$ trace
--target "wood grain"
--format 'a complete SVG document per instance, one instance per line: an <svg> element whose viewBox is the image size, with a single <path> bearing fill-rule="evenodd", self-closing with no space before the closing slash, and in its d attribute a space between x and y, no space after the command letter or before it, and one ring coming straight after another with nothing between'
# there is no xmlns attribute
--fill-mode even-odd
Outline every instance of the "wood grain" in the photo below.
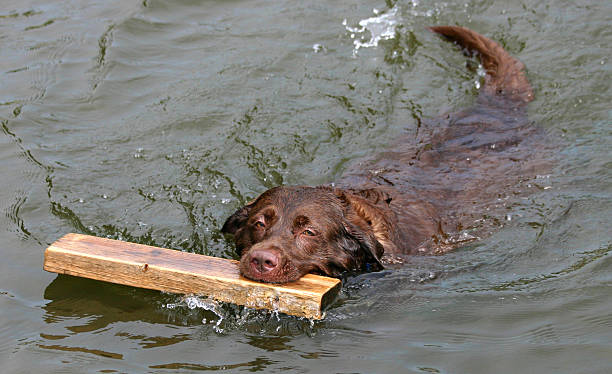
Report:
<svg viewBox="0 0 612 374"><path fill-rule="evenodd" d="M132 286L174 293L204 295L220 301L233 303L259 309L269 309L292 315L314 319L322 319L326 307L334 300L342 284L338 279L309 274L295 282L284 284L269 284L252 281L240 276L237 261L103 238L71 233L62 237L46 249L44 267L47 271Z"/></svg>

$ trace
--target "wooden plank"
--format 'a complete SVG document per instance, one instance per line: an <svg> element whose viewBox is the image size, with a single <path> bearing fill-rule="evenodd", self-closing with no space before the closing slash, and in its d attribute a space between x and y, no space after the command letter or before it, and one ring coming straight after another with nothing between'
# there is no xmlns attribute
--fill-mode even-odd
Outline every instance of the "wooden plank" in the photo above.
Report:
<svg viewBox="0 0 612 374"><path fill-rule="evenodd" d="M323 319L325 308L334 300L342 284L338 279L309 274L294 282L285 284L269 284L248 280L240 275L237 261L103 238L71 233L62 237L45 250L44 270L137 287L158 290L172 293L205 295L220 301L233 303L259 309L269 309L292 315L314 319Z"/></svg>

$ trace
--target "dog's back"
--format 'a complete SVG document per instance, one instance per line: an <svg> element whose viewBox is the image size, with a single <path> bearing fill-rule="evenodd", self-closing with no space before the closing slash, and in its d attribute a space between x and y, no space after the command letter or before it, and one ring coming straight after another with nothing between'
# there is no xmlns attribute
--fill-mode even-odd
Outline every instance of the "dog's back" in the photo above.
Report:
<svg viewBox="0 0 612 374"><path fill-rule="evenodd" d="M491 210L510 195L520 194L521 182L547 170L547 161L542 157L544 141L541 130L527 122L526 104L533 99L533 92L523 70L525 65L510 55L497 43L471 30L455 26L438 26L429 29L454 41L461 46L466 54L477 53L486 74L478 97L472 108L426 121L417 138L407 135L388 150L376 155L375 159L360 161L349 168L337 185L357 191L370 190L369 194L382 193L392 200L390 207L397 217L403 244L397 252L406 253L422 252L429 253L444 252L481 235L497 222L495 218L488 222L483 216L495 216Z"/></svg>
<svg viewBox="0 0 612 374"><path fill-rule="evenodd" d="M241 271L246 277L267 282L289 282L311 271L337 277L345 271L363 271L380 269L393 258L383 256L417 253L442 253L484 234L489 230L488 223L496 224L495 220L481 220L503 206L506 196L515 194L522 181L540 173L544 142L539 130L527 122L525 106L534 97L520 62L509 55L501 46L489 39L465 28L446 26L430 29L453 40L469 51L478 53L486 73L484 84L474 106L469 109L428 121L416 137L408 135L388 150L369 160L363 160L349 168L340 181L330 187L286 186L270 189L253 201L235 212L224 224L222 231L235 236L237 250L241 255Z"/></svg>

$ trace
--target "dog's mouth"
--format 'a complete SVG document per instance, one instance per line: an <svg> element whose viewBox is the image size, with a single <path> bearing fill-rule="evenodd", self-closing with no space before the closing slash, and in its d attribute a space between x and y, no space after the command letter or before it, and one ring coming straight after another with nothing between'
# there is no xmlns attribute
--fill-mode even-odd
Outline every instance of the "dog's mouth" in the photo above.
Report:
<svg viewBox="0 0 612 374"><path fill-rule="evenodd" d="M259 274L254 274L250 272L242 272L241 270L241 274L246 278L256 281L266 283L279 284L283 284L292 282L296 281L301 278L302 275L294 277L284 276L265 275Z"/></svg>

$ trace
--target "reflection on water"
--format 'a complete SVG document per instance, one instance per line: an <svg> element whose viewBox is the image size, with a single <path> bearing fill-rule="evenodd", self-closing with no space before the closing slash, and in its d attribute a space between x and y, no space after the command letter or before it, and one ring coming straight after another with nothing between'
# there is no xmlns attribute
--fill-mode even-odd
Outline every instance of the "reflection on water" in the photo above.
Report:
<svg viewBox="0 0 612 374"><path fill-rule="evenodd" d="M611 262L609 123L611 94L609 2L580 2L570 9L560 2L426 2L420 1L239 3L154 0L138 2L96 1L8 3L0 12L0 110L1 226L0 310L0 355L4 372L188 372L192 371L489 373L494 372L609 372ZM495 234L445 255L390 259L386 271L346 277L342 292L323 321L312 321L224 304L42 272L43 247L70 231L231 258L237 255L219 229L228 214L266 189L279 184L324 184L338 179L350 161L381 153L399 136L416 139L431 117L470 105L477 91L478 68L423 28L432 24L461 24L493 37L526 64L537 95L528 114L560 146L554 151L559 163L550 173L514 186L522 193L499 191L498 212L483 212L482 220L495 225Z"/></svg>

